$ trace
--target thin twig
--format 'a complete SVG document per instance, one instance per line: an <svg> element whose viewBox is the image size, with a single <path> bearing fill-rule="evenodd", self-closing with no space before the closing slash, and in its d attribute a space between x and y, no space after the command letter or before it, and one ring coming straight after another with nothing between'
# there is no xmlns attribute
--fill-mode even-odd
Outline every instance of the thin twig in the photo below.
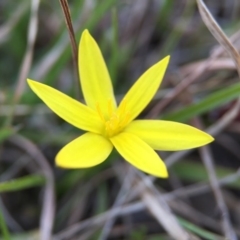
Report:
<svg viewBox="0 0 240 240"><path fill-rule="evenodd" d="M202 0L196 0L198 5L199 11L201 15L202 19L206 25L209 30L215 38L228 52L234 61L239 75L240 77L240 57L237 50L222 30L215 20Z"/></svg>
<svg viewBox="0 0 240 240"><path fill-rule="evenodd" d="M193 184L189 186L184 187L171 191L173 192L165 193L164 195L164 199L168 201L173 200L173 199L185 196L191 197L192 196L196 196L206 192L210 191L210 186L209 184L197 183L198 184ZM220 186L224 186L234 182L237 181L240 177L240 170L237 171L237 172L222 178L218 179L218 182Z"/></svg>
<svg viewBox="0 0 240 240"><path fill-rule="evenodd" d="M64 14L65 20L67 27L71 43L72 52L73 56L73 61L76 75L75 80L76 78L76 86L78 86L74 88L76 92L76 98L79 99L80 99L80 85L78 67L78 50L74 31L69 7L68 2L67 0L60 0L60 4L62 8Z"/></svg>
<svg viewBox="0 0 240 240"><path fill-rule="evenodd" d="M225 235L226 239L237 240L237 238L236 234L233 229L230 219L230 216L221 191L219 185L215 170L215 169L211 152L208 146L207 146L200 148L200 153L202 157L205 166L207 170L210 181L211 187L214 193L217 204L221 214L223 228Z"/></svg>
<svg viewBox="0 0 240 240"><path fill-rule="evenodd" d="M199 238L190 238L190 236L180 225L177 220L175 216L171 211L167 203L161 196L158 191L153 185L152 181L149 181L148 177L145 177L144 174L143 174L139 172L138 176L139 175L141 179L140 184L145 186L145 188L140 194L143 201L146 206L146 208L150 211L153 216L163 227L173 239L180 240L197 239Z"/></svg>

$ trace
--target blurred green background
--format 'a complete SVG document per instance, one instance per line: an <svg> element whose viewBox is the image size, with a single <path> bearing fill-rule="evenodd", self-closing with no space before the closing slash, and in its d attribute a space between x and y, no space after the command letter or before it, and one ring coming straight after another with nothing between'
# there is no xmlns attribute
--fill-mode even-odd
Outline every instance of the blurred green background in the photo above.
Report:
<svg viewBox="0 0 240 240"><path fill-rule="evenodd" d="M96 224L94 218L111 210L124 184L125 175L128 176L128 166L120 157L117 152L113 152L106 162L92 169L69 170L57 169L54 164L54 156L67 143L83 133L60 119L45 106L26 84L26 77L45 83L75 98L77 97L76 72L74 67L70 41L63 12L59 1L34 0L12 1L0 0L0 182L0 239L39 239L45 228L43 222L50 225L53 218L53 239L100 239L106 219ZM221 47L205 26L199 13L196 2L191 0L125 0L68 0L77 43L82 31L87 28L98 43L102 51L110 73L118 101L143 72L166 55L171 55L171 61L161 87L152 102L140 117L145 118L151 117L184 122L194 125L194 117L200 119L204 129L213 126L229 111L233 108L240 91L240 84L236 69L230 56L224 51L208 65L207 62L214 52L218 51ZM214 193L209 186L209 175L199 150L181 156L165 152L160 153L169 166L170 178L166 180L158 179L153 184L163 196L172 195L173 212L178 218L181 226L202 239L224 239L224 235ZM238 174L240 155L239 148L240 116L238 115L222 129L217 132L215 142L210 145L215 165L215 171L220 183L224 185L222 191L236 234L240 236L239 200L240 192L240 182ZM142 208L125 214L115 219L109 232L105 239L171 239L149 212ZM236 0L207 0L206 4L216 20L229 37L233 36L232 41L239 50L240 3ZM61 237L60 233L87 219L90 220L77 232ZM190 78L194 78L181 92L168 102L178 85ZM130 204L142 200L137 194L132 200L127 200L119 205ZM124 190L126 197L135 186L129 179L129 187ZM193 76L203 65L207 64L201 74ZM200 186L205 186L205 191L201 190ZM55 216L51 216L55 208Z"/></svg>

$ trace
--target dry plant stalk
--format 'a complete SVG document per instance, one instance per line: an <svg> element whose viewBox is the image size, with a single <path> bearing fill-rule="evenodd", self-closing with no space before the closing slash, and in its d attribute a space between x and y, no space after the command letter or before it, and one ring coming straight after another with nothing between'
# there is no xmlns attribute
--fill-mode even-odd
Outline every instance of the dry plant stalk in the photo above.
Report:
<svg viewBox="0 0 240 240"><path fill-rule="evenodd" d="M48 240L52 239L52 233L55 215L55 204L54 179L52 170L47 160L39 149L30 140L20 135L16 134L8 140L10 142L24 151L30 156L34 159L41 169L42 172L46 180L46 185L45 183L44 190L42 208L41 214L40 225L40 239L43 240Z"/></svg>
<svg viewBox="0 0 240 240"><path fill-rule="evenodd" d="M202 0L197 0L198 7L203 21L209 30L215 38L228 52L234 61L239 75L240 77L240 57L238 52L231 42L225 34L212 16L208 9Z"/></svg>
<svg viewBox="0 0 240 240"><path fill-rule="evenodd" d="M203 147L200 151L209 176L211 186L213 190L222 218L222 223L225 236L228 239L237 240L236 232L235 233L231 224L230 219L229 213L222 194L219 184L215 170L212 156L209 147ZM240 78L240 57L236 49L214 19L211 14L202 0L197 0L198 7L202 18L205 24L209 30L215 38L228 52L234 61ZM238 113L239 107L240 97L235 105Z"/></svg>
<svg viewBox="0 0 240 240"><path fill-rule="evenodd" d="M158 190L153 184L151 180L140 172L138 172L138 174L140 178L140 183L137 177L136 182L142 186L142 190L140 194L142 201L145 205L152 215L161 225L172 238L178 240L198 240L197 236L191 235L183 228L180 225L174 214L172 213L170 208L167 203L164 199L160 194Z"/></svg>
<svg viewBox="0 0 240 240"><path fill-rule="evenodd" d="M79 93L80 86L78 76L79 76L78 69L78 50L74 31L69 7L68 2L67 0L60 0L60 4L62 8L64 14L65 20L67 27L71 43L72 52L73 56L73 61L76 75L75 80L76 78L76 86L78 86L74 88L76 92L76 96L79 100L80 96L80 91Z"/></svg>
<svg viewBox="0 0 240 240"><path fill-rule="evenodd" d="M156 198L154 194L147 190L145 190L142 194L142 199L145 204L147 209L149 210L152 215L163 227L173 239L180 240L197 239L199 238L193 237L190 238L190 235L181 227L177 221L177 220L174 215L167 210L169 208L165 208L166 203L162 204L162 199Z"/></svg>

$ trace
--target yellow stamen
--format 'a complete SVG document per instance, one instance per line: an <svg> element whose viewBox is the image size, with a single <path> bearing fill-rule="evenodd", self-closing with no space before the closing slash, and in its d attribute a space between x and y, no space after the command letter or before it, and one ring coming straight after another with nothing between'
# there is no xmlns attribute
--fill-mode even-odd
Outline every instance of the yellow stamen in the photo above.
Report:
<svg viewBox="0 0 240 240"><path fill-rule="evenodd" d="M96 108L99 115L102 121L105 122L106 121L102 113L99 103L97 101L96 106Z"/></svg>
<svg viewBox="0 0 240 240"><path fill-rule="evenodd" d="M107 137L111 137L117 134L122 131L125 126L129 123L130 116L129 112L126 112L126 101L124 100L122 101L121 106L118 110L114 111L113 108L112 102L110 99L107 104L108 112L108 116L104 116L102 111L101 110L99 103L96 104L96 108L99 115L105 126L103 130L103 134Z"/></svg>

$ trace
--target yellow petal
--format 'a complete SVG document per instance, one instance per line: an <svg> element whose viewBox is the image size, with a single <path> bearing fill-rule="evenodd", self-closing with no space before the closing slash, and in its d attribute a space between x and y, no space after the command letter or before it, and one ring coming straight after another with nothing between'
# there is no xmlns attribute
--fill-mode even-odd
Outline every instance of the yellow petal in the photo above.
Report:
<svg viewBox="0 0 240 240"><path fill-rule="evenodd" d="M112 150L113 146L110 141L100 135L92 133L86 133L79 137L68 144L60 150L56 157L56 165L63 168L86 168L91 167L97 165L101 163L108 157Z"/></svg>
<svg viewBox="0 0 240 240"><path fill-rule="evenodd" d="M168 175L166 167L164 163L153 149L138 137L130 133L127 133L123 132L119 134L110 139L113 144L116 148L117 150L126 160L137 168L145 172L155 176L164 178L168 177Z"/></svg>
<svg viewBox="0 0 240 240"><path fill-rule="evenodd" d="M97 113L90 108L83 104L75 100L55 89L44 84L28 79L28 83L31 88L38 96L38 97L42 99L48 107L64 120L78 128L89 131L97 133L101 133L103 125Z"/></svg>
<svg viewBox="0 0 240 240"><path fill-rule="evenodd" d="M116 103L115 99L112 85L110 77L107 68L100 50L97 44L90 34L86 29L82 34L79 49L79 69L83 94L86 102L89 107L96 109L96 106L98 103L101 110L105 116L109 116L109 102L111 101L112 106L114 111L116 108Z"/></svg>
<svg viewBox="0 0 240 240"><path fill-rule="evenodd" d="M162 60L147 70L136 82L130 89L125 96L119 106L119 110L124 109L129 113L129 122L138 116L140 112L144 109L151 100L155 94L159 87L167 67L169 60L169 55Z"/></svg>
<svg viewBox="0 0 240 240"><path fill-rule="evenodd" d="M182 150L199 147L207 144L213 141L213 137L206 133L198 129L188 125L180 123L168 121L154 120L135 120L126 127L124 131L131 133L136 135L148 144L154 149L158 150L173 151Z"/></svg>

